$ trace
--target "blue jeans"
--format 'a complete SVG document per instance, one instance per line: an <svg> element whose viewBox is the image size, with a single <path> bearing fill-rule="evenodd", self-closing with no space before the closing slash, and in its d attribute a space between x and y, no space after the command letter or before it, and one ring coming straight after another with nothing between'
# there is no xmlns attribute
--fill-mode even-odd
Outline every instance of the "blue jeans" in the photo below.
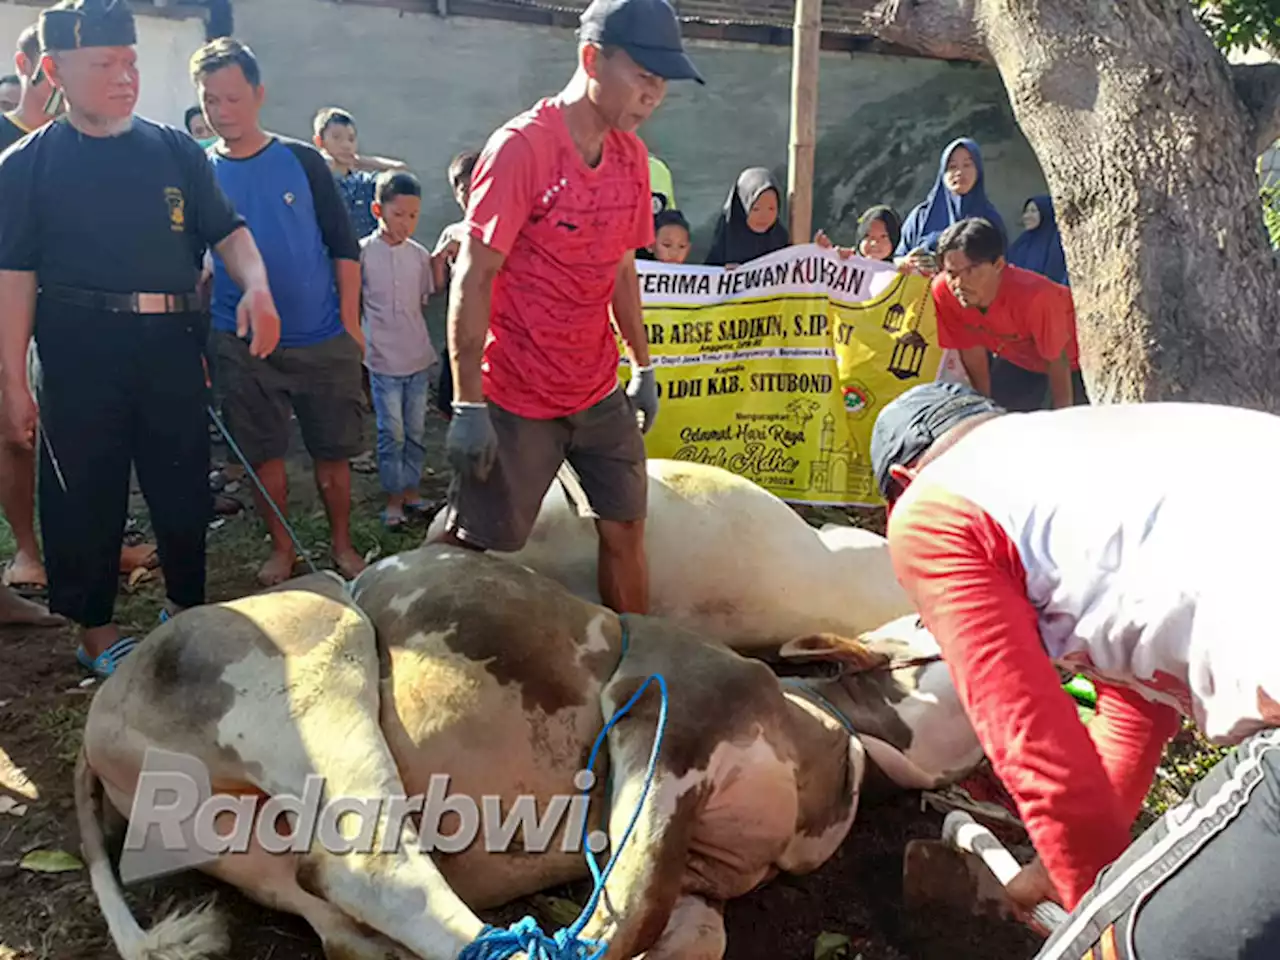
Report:
<svg viewBox="0 0 1280 960"><path fill-rule="evenodd" d="M387 494L418 490L425 459L424 440L426 411L431 370L424 370L408 376L396 376L370 372L370 384L377 425L377 457L381 486Z"/></svg>

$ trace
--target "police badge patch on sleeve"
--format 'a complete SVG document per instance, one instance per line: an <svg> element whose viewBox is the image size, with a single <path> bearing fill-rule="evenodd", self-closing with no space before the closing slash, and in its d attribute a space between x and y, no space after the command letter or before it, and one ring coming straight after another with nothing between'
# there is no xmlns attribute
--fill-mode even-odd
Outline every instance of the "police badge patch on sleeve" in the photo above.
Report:
<svg viewBox="0 0 1280 960"><path fill-rule="evenodd" d="M172 230L176 232L185 232L185 199L181 190L175 187L166 187L164 191Z"/></svg>

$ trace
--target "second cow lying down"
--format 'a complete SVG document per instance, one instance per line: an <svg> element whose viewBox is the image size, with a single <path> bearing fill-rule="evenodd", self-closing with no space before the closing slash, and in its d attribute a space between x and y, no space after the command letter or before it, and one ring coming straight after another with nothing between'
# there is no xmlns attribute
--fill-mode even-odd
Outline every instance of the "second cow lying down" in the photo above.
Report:
<svg viewBox="0 0 1280 960"><path fill-rule="evenodd" d="M427 795L432 774L449 773L449 793L499 797L504 811L521 795L534 795L543 811L554 796L571 795L599 729L653 673L664 677L670 694L665 738L644 810L584 935L610 941L609 958L717 960L725 953L723 905L779 873L812 871L830 857L849 832L872 758L902 786L928 786L962 777L982 759L972 735L920 741L916 729L967 731L953 701L916 692L946 673L943 664L890 670L889 660L917 655L911 619L860 643L828 636L798 638L783 654L844 662L841 676L787 686L766 666L662 619L618 616L509 560L433 545L383 560L356 579L352 596L336 577L315 574L239 600L189 610L158 628L98 691L89 714L77 775L77 809L94 888L117 948L127 960L142 960L157 943L183 946L187 960L226 942L211 914L169 918L147 934L130 915L105 848L102 803L127 816L148 747L191 755L207 766L214 793L264 800L281 792L302 797L308 774L324 777L327 798ZM376 850L389 829L403 841L391 852L333 854L314 844L308 853L269 853L257 844L201 868L263 904L303 916L320 937L329 960L452 959L482 931L476 911L589 875L580 847L563 853L559 831L546 852L485 852L481 842L459 853L421 853L413 818L394 827L383 809ZM659 695L655 683L611 732L597 765L590 820L606 829L615 848L639 800L658 721Z"/></svg>

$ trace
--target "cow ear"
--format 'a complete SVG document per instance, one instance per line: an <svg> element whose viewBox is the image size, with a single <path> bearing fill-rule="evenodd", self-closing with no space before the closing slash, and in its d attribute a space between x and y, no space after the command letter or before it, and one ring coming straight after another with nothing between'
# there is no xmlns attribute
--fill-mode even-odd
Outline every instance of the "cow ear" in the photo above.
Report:
<svg viewBox="0 0 1280 960"><path fill-rule="evenodd" d="M861 642L830 633L820 633L797 637L786 643L779 649L779 656L786 660L814 660L837 661L848 668L849 672L858 673L888 666L891 661L888 655L871 649Z"/></svg>

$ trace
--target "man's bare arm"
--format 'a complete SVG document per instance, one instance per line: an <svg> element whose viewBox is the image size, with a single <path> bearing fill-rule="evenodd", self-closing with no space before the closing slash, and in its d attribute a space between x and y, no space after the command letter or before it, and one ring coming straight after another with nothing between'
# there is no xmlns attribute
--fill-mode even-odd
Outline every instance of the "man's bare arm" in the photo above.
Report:
<svg viewBox="0 0 1280 960"><path fill-rule="evenodd" d="M334 266L340 303L340 317L343 326L364 352L365 344L361 323L362 276L360 262L344 259L334 259Z"/></svg>
<svg viewBox="0 0 1280 960"><path fill-rule="evenodd" d="M479 403L484 401L482 382L481 365L484 344L489 327L492 287L505 259L504 255L468 234L462 239L452 278L448 318L448 340L454 384L454 394L456 402Z"/></svg>
<svg viewBox="0 0 1280 960"><path fill-rule="evenodd" d="M376 156L357 155L354 161L355 168L371 172L394 171L402 171L410 169L404 161Z"/></svg>
<svg viewBox="0 0 1280 960"><path fill-rule="evenodd" d="M29 271L0 271L0 386L0 394L4 399L4 434L7 441L28 449L34 446L35 410L30 400L26 359L33 327L37 289L37 274Z"/></svg>
<svg viewBox="0 0 1280 960"><path fill-rule="evenodd" d="M1072 371L1068 357L1065 351L1058 358L1049 362L1047 370L1053 409L1059 409L1072 406L1074 401L1074 394L1072 382Z"/></svg>
<svg viewBox="0 0 1280 960"><path fill-rule="evenodd" d="M630 357L634 365L644 367L650 366L650 359L647 332L643 322L643 311L634 251L630 251L623 259L619 266L612 302L612 312L620 334L627 345Z"/></svg>
<svg viewBox="0 0 1280 960"><path fill-rule="evenodd" d="M260 358L267 356L275 350L280 338L280 319L271 294L266 267L250 231L247 227L239 227L215 246L231 277L243 293L237 312L237 336L243 337L252 330L251 355Z"/></svg>
<svg viewBox="0 0 1280 960"><path fill-rule="evenodd" d="M990 365L986 348L981 346L964 348L959 351L961 360L971 384L980 393L987 397L991 397Z"/></svg>
<svg viewBox="0 0 1280 960"><path fill-rule="evenodd" d="M244 293L256 290L269 290L268 274L260 252L248 227L239 227L216 245L216 250L223 261L231 278Z"/></svg>

